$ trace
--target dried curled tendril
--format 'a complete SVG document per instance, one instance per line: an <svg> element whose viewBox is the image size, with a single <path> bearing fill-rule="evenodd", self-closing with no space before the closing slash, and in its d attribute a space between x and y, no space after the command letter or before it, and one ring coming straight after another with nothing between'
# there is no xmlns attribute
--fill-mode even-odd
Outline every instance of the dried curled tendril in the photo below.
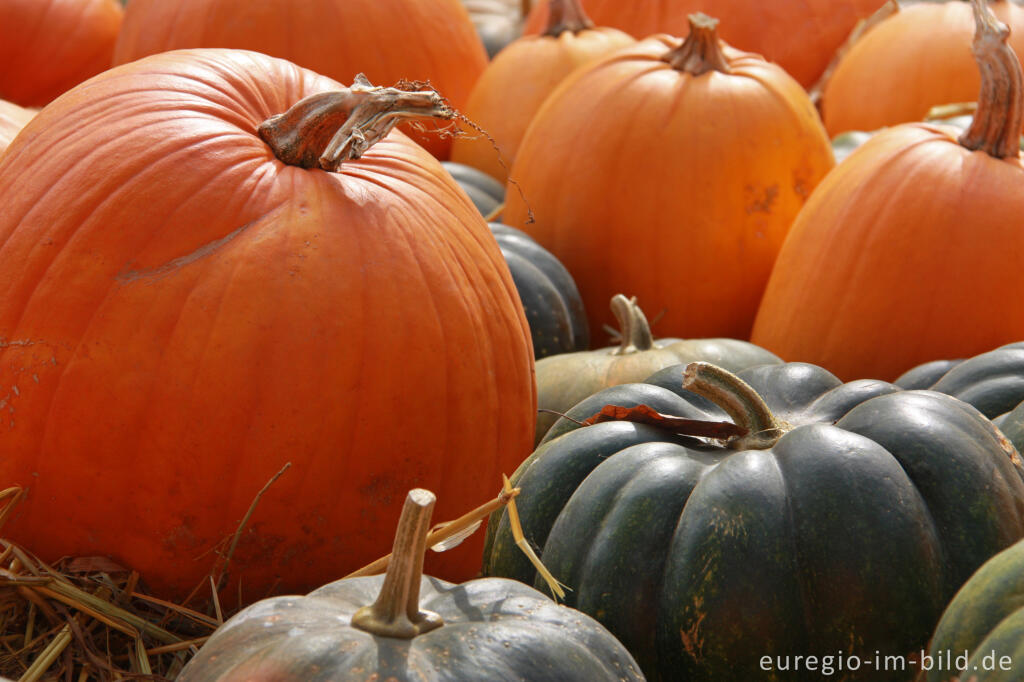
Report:
<svg viewBox="0 0 1024 682"><path fill-rule="evenodd" d="M509 166L496 140L482 127L452 105L448 99L427 80L417 80L401 79L392 87L404 91L431 91L438 95L446 109L451 115L452 122L440 126L433 120L433 127L429 127L422 121L413 121L406 124L412 129L423 134L434 134L443 139L465 138L472 140L483 138L488 140L497 156L499 164L505 172L509 182L514 186L526 206L527 214L526 224L531 224L535 222L534 214L526 199L520 184L509 175ZM470 133L457 124L461 123L477 133Z"/></svg>

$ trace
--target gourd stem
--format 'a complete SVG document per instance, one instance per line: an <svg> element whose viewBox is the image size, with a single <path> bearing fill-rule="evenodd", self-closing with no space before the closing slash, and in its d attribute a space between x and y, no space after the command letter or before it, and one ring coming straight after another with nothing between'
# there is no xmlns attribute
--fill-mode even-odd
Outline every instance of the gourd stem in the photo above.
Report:
<svg viewBox="0 0 1024 682"><path fill-rule="evenodd" d="M431 517L436 498L429 490L413 489L408 494L402 510L393 546L392 558L376 601L372 605L360 607L352 617L351 626L378 636L409 639L444 625L440 615L419 609L419 594L427 536Z"/></svg>
<svg viewBox="0 0 1024 682"><path fill-rule="evenodd" d="M557 37L567 30L575 34L587 29L593 28L594 24L585 13L579 0L549 0L549 17L547 29L541 35L552 37Z"/></svg>
<svg viewBox="0 0 1024 682"><path fill-rule="evenodd" d="M1019 60L1007 43L1009 29L997 19L988 8L986 0L971 0L976 26L976 30L972 46L972 51L981 73L981 85L976 112L970 126L959 138L959 143L967 149L983 151L996 158L1019 157L1020 137L1024 113L1024 78Z"/></svg>
<svg viewBox="0 0 1024 682"><path fill-rule="evenodd" d="M314 94L301 100L284 113L273 116L259 126L257 133L271 148L278 159L287 164L307 168L319 168L336 172L344 161L358 158L374 144L385 137L403 119L424 118L452 119L455 113L435 90L409 91L396 88L374 86L360 73L351 88Z"/></svg>
<svg viewBox="0 0 1024 682"><path fill-rule="evenodd" d="M770 447L791 427L774 416L768 406L752 387L735 375L717 366L702 361L688 364L683 372L682 387L713 402L730 416L735 424L747 430L747 435L729 441L729 447L736 449L765 449Z"/></svg>
<svg viewBox="0 0 1024 682"><path fill-rule="evenodd" d="M667 53L662 59L670 64L674 69L696 76L712 71L727 73L731 71L722 49L717 34L718 20L701 13L689 14L690 33L681 45Z"/></svg>
<svg viewBox="0 0 1024 682"><path fill-rule="evenodd" d="M610 306L619 326L621 334L620 346L613 355L625 355L652 349L655 344L646 317L636 302L636 298L627 298L621 294L617 294L611 300Z"/></svg>

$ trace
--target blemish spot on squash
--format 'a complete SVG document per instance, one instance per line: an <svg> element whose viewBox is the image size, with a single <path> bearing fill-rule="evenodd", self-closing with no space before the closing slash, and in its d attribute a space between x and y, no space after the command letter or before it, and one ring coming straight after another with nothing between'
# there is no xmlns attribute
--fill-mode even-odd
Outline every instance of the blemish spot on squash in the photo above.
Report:
<svg viewBox="0 0 1024 682"><path fill-rule="evenodd" d="M745 200L744 199L745 210L747 214L759 213L770 213L779 193L779 187L777 183L764 188L763 193L759 192L755 187L748 185L744 188Z"/></svg>

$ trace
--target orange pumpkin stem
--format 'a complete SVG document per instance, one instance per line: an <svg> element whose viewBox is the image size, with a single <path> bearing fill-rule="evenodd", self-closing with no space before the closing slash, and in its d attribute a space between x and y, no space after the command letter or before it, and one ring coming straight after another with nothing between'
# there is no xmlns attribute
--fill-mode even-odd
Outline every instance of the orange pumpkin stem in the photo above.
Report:
<svg viewBox="0 0 1024 682"><path fill-rule="evenodd" d="M351 620L352 626L378 636L409 639L444 625L443 621L437 613L419 610L419 597L427 535L436 498L432 492L419 488L409 491L402 510L393 546L392 558L376 601L371 605L362 607L356 611Z"/></svg>
<svg viewBox="0 0 1024 682"><path fill-rule="evenodd" d="M692 362L684 368L682 388L697 394L713 402L730 416L736 425L746 430L746 435L729 440L726 446L738 450L770 448L791 426L776 418L762 398L751 386L735 375L720 367L704 362Z"/></svg>
<svg viewBox="0 0 1024 682"><path fill-rule="evenodd" d="M1007 43L1009 29L996 18L988 8L986 0L971 0L977 28L971 48L981 73L981 85L977 108L971 126L959 137L959 143L967 149L983 151L996 158L1019 157L1020 137L1024 113L1024 78L1019 60Z"/></svg>
<svg viewBox="0 0 1024 682"><path fill-rule="evenodd" d="M569 31L575 34L587 29L593 28L594 24L586 14L579 0L550 0L548 25L542 35L556 38L564 32Z"/></svg>
<svg viewBox="0 0 1024 682"><path fill-rule="evenodd" d="M621 294L617 294L611 300L610 307L619 325L621 336L620 346L613 355L626 355L652 349L654 345L653 337L646 316L636 303L636 298L627 298Z"/></svg>
<svg viewBox="0 0 1024 682"><path fill-rule="evenodd" d="M712 71L727 73L731 71L721 47L717 32L718 20L701 13L689 14L690 33L681 45L662 58L676 69L697 76Z"/></svg>
<svg viewBox="0 0 1024 682"><path fill-rule="evenodd" d="M285 113L273 116L259 125L258 134L272 149L276 157L284 163L305 168L319 168L336 172L344 161L358 158L374 144L382 139L403 119L422 118L452 119L455 112L436 91L409 91L396 88L374 86L360 73L350 88L311 95L298 102Z"/></svg>

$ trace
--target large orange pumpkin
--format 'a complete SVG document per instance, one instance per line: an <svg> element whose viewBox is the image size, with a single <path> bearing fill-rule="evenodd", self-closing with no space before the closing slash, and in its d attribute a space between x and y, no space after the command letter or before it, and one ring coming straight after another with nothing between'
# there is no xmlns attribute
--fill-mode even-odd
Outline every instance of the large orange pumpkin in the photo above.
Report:
<svg viewBox="0 0 1024 682"><path fill-rule="evenodd" d="M941 3L927 2L904 7L875 26L852 45L839 63L823 89L821 108L827 130L833 135L852 130L870 131L904 122L923 121L933 106L976 100L980 82L978 68L971 56L970 48L974 26L970 4L960 1ZM999 0L989 5L995 15L1011 29L1009 43L1018 54L1024 53L1024 9L1013 2Z"/></svg>
<svg viewBox="0 0 1024 682"><path fill-rule="evenodd" d="M0 0L0 97L22 106L35 107L43 106L70 88L109 67L123 16L122 4L117 0Z"/></svg>
<svg viewBox="0 0 1024 682"><path fill-rule="evenodd" d="M6 101L0 100L0 152L3 152L17 134L31 119L35 115L36 111L32 109L27 109Z"/></svg>
<svg viewBox="0 0 1024 682"><path fill-rule="evenodd" d="M541 35L524 36L504 48L486 68L471 92L465 111L467 117L487 133L457 138L453 143L452 160L477 168L504 182L526 128L545 99L565 77L580 66L634 42L628 34L613 28L596 28L583 12L578 0L550 0L549 4L554 10L549 16L549 23Z"/></svg>
<svg viewBox="0 0 1024 682"><path fill-rule="evenodd" d="M597 24L619 28L639 39L656 33L685 34L688 29L687 16L693 12L702 11L718 18L722 21L721 37L737 48L762 54L767 59L778 63L805 87L812 85L823 72L834 54L860 19L866 18L882 4L883 0L582 0L584 8ZM546 2L537 2L528 17L526 31L536 33L544 26L547 13Z"/></svg>
<svg viewBox="0 0 1024 682"><path fill-rule="evenodd" d="M250 49L283 58L344 83L352 82L355 75L364 72L373 83L389 85L402 80L428 80L458 109L464 105L472 87L487 63L486 53L466 10L458 0L132 0L127 7L124 25L117 42L114 60L118 64L174 48L223 47ZM438 158L448 158L451 140L434 132L424 133L405 129Z"/></svg>
<svg viewBox="0 0 1024 682"><path fill-rule="evenodd" d="M876 134L827 175L797 219L774 267L753 331L753 341L788 360L818 363L844 379L865 378L892 379L914 366L931 360L970 356L1024 338L1024 319L1018 303L1024 299L1024 232L1020 229L1024 208L1024 168L1019 157L1018 137L1022 120L1021 65L1005 42L1007 30L990 16L978 31L974 51L983 75L978 108L972 125L958 141L956 128L931 124L902 124Z"/></svg>
<svg viewBox="0 0 1024 682"><path fill-rule="evenodd" d="M572 73L545 102L525 134L510 175L520 185L507 187L505 222L523 229L561 260L577 281L591 326L591 338L601 338L603 325L615 322L606 303L622 289L636 294L656 317L658 336L746 338L776 254L795 215L819 180L834 165L831 150L817 114L802 88L776 65L718 42L713 20L697 14L687 40L658 35Z"/></svg>
<svg viewBox="0 0 1024 682"><path fill-rule="evenodd" d="M179 597L201 581L214 562L213 548L232 534L260 489L287 461L293 464L260 498L229 567L250 600L275 590L302 590L383 555L405 491L415 483L444 491L439 518L453 518L488 497L531 448L536 403L529 331L507 266L482 217L437 161L397 131L333 172L285 164L257 134L257 126L310 95L340 88L337 83L284 61L242 50L171 51L115 68L77 88L38 114L0 159L0 387L0 484L27 486L29 497L3 531L50 560L66 554L107 554L138 569L156 592ZM330 137L343 119L324 131L318 112L275 119L274 136L301 143L294 163L319 156L306 130ZM461 579L478 572L482 537L439 558L434 570ZM377 120L366 132L368 141L389 129Z"/></svg>

